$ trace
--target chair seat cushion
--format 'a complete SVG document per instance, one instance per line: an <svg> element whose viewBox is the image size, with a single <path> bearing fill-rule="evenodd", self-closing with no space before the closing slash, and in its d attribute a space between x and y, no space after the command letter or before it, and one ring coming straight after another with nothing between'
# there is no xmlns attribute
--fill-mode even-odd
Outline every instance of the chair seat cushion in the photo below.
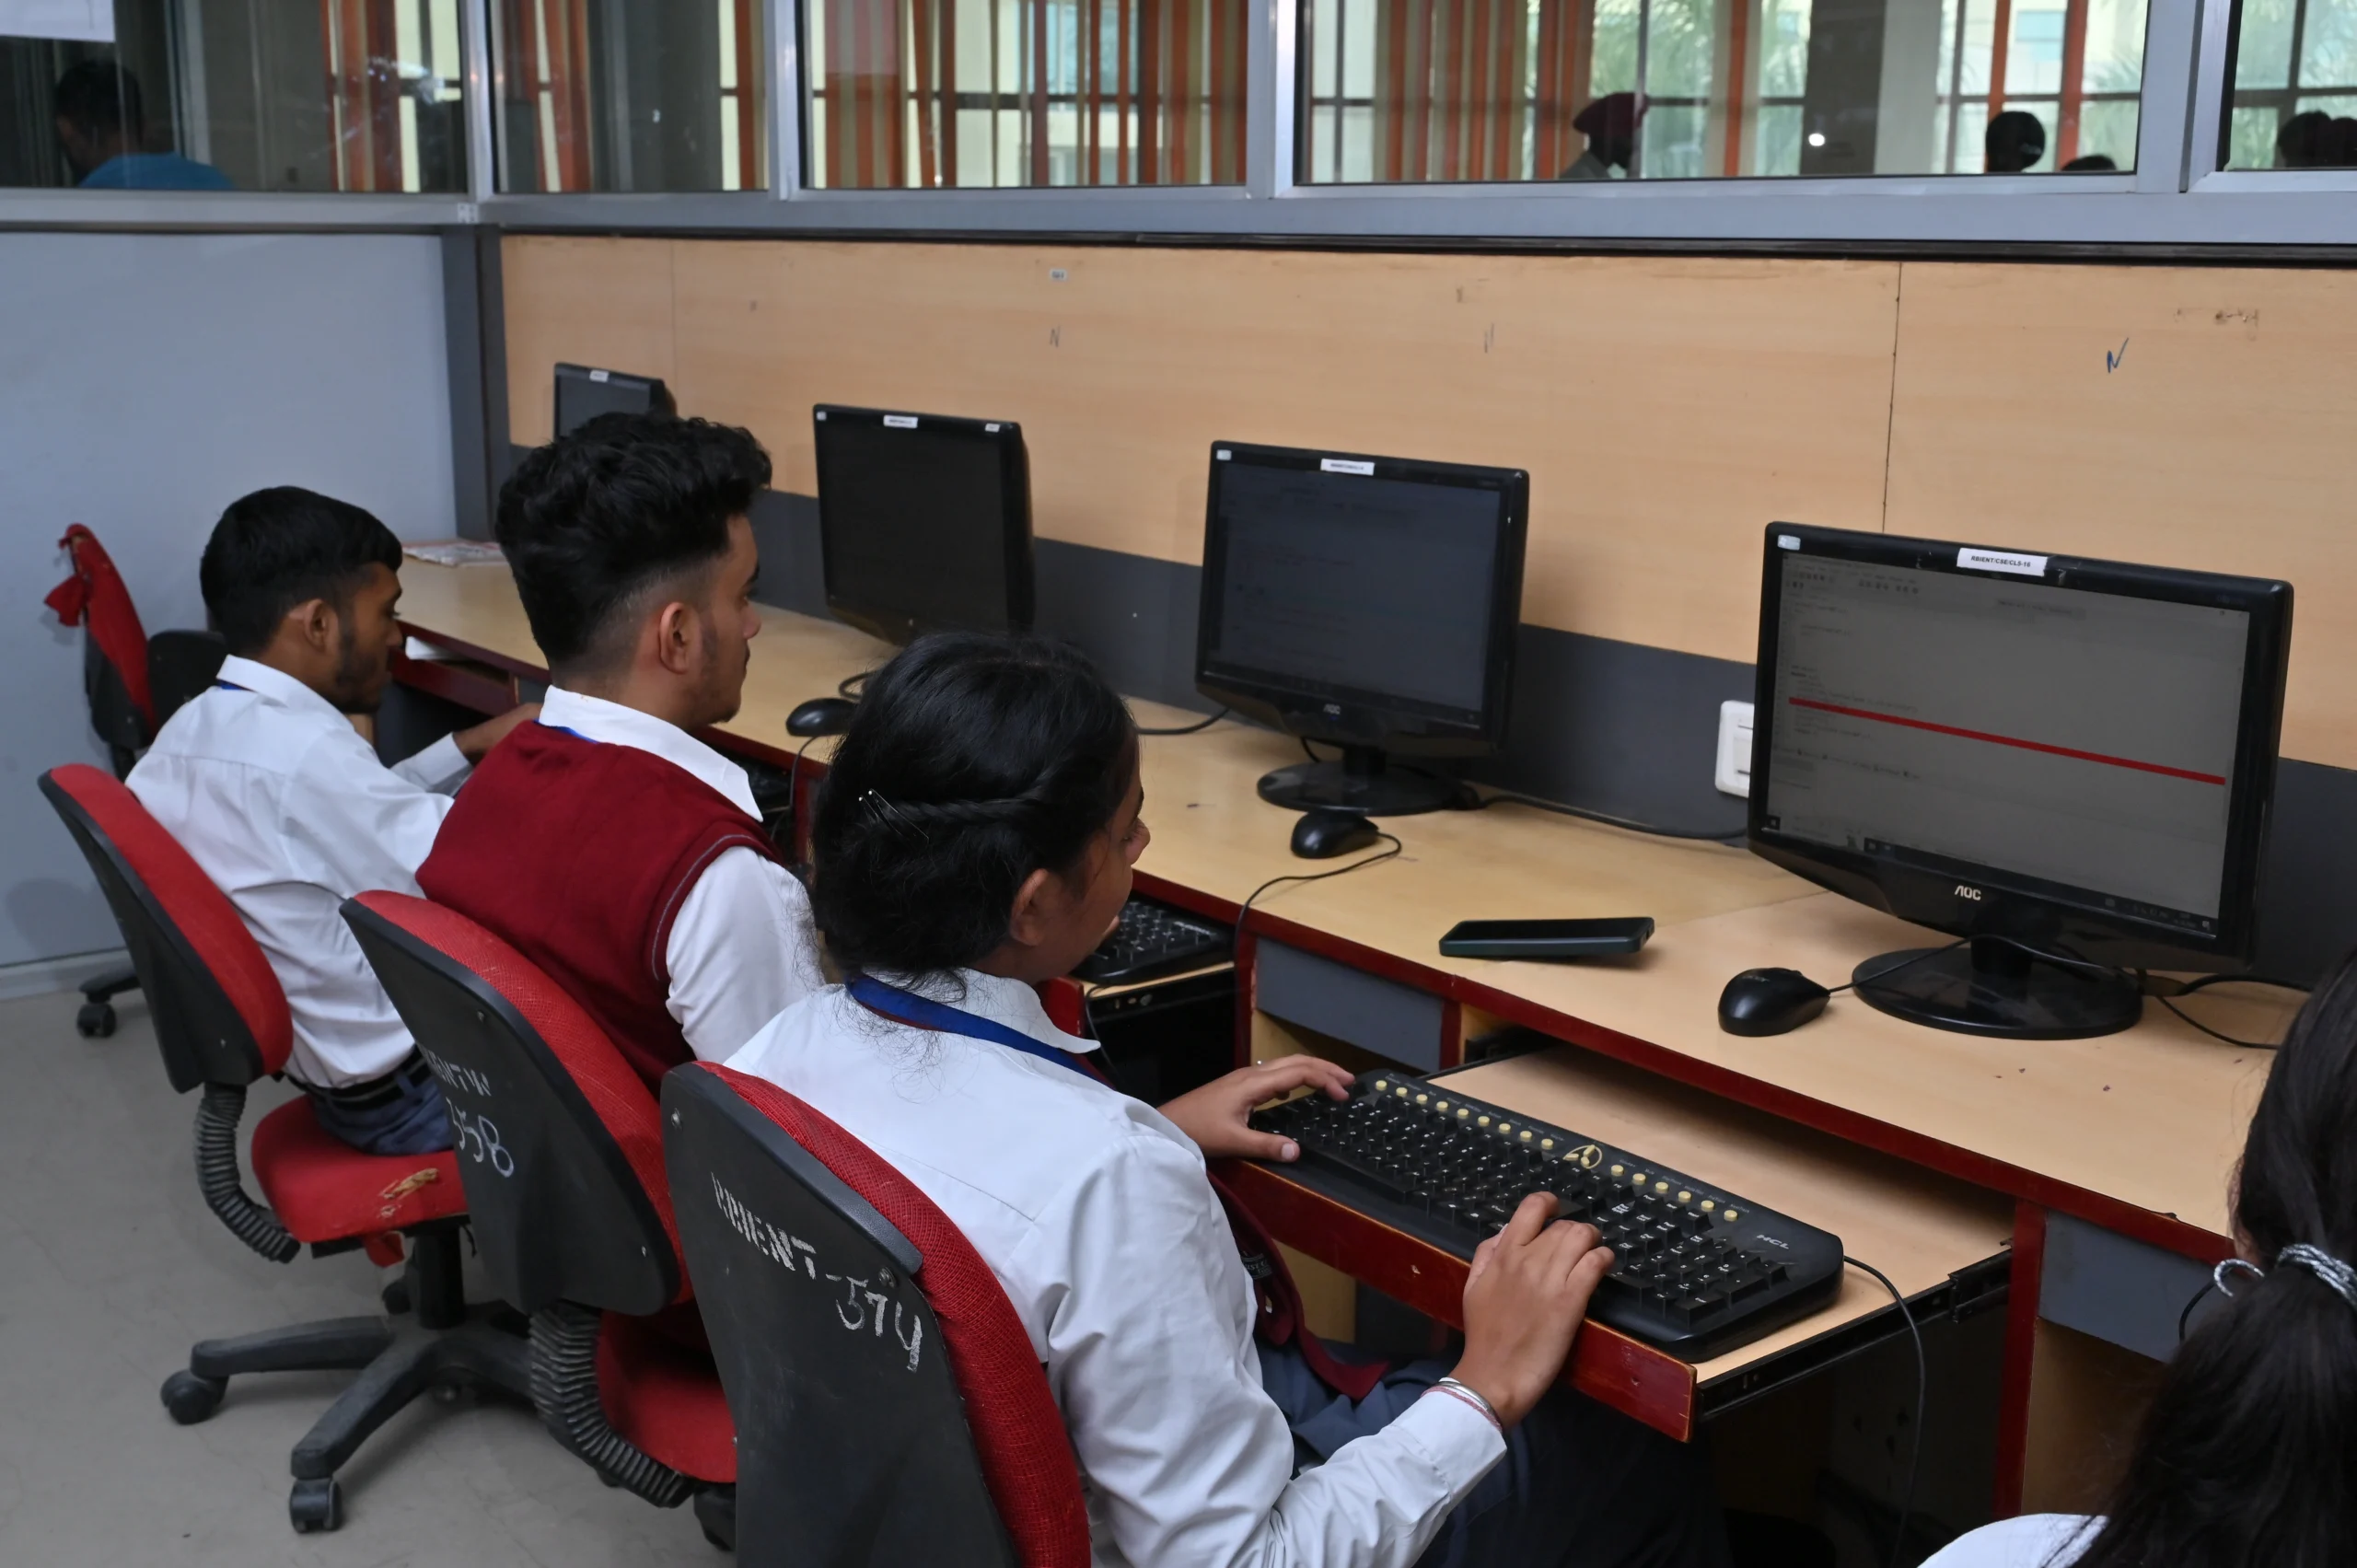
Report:
<svg viewBox="0 0 2357 1568"><path fill-rule="evenodd" d="M327 1243L399 1230L434 1219L464 1216L467 1205L452 1151L416 1156L380 1156L363 1153L340 1141L319 1125L308 1098L299 1098L268 1113L254 1126L250 1155L263 1197L290 1235L306 1243Z"/></svg>
<svg viewBox="0 0 2357 1568"><path fill-rule="evenodd" d="M735 1431L721 1383L693 1305L681 1305L647 1318L604 1314L598 1353L598 1382L601 1406L614 1429L651 1457L689 1477L710 1482L734 1483L737 1478Z"/></svg>

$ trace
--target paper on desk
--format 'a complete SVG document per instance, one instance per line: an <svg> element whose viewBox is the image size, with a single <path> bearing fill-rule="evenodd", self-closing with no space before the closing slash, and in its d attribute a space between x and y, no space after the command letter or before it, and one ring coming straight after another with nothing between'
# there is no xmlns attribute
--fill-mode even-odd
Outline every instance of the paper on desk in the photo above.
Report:
<svg viewBox="0 0 2357 1568"><path fill-rule="evenodd" d="M448 566L505 563L505 555L498 545L484 541L462 540L412 542L404 546L404 553L432 564Z"/></svg>

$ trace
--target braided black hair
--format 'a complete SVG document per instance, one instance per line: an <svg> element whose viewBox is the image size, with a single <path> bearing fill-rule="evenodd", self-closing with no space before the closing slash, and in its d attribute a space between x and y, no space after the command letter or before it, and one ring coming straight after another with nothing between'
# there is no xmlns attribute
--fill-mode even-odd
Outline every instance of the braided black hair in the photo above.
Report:
<svg viewBox="0 0 2357 1568"><path fill-rule="evenodd" d="M843 970L923 976L976 963L1005 941L1016 892L1036 869L1070 873L1120 810L1136 767L1136 731L1123 703L1078 651L1037 638L946 633L918 640L871 678L820 789L813 819L813 916L832 957Z"/></svg>

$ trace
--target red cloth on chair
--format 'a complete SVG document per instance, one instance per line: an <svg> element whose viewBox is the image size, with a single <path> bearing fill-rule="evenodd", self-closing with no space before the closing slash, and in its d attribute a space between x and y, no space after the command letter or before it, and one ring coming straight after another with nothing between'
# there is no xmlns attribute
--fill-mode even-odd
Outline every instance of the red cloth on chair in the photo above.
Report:
<svg viewBox="0 0 2357 1568"><path fill-rule="evenodd" d="M78 523L70 526L58 546L68 552L75 574L46 595L44 602L67 628L79 625L87 614L89 634L116 670L134 705L138 709L151 736L157 725L148 678L145 632L134 606L111 559L88 528Z"/></svg>
<svg viewBox="0 0 2357 1568"><path fill-rule="evenodd" d="M598 1349L597 1376L600 1405L615 1430L652 1458L690 1477L709 1482L734 1483L737 1479L736 1429L699 1316L692 1307L677 1306L650 1318L604 1313Z"/></svg>
<svg viewBox="0 0 2357 1568"><path fill-rule="evenodd" d="M707 1063L683 1070L713 1072L853 1190L915 1246L925 1260L915 1278L936 1318L986 1481L1019 1560L1028 1568L1086 1568L1090 1561L1088 1523L1070 1438L1027 1334L994 1275L970 1242L943 1212L893 1167L810 1106L763 1079Z"/></svg>
<svg viewBox="0 0 2357 1568"><path fill-rule="evenodd" d="M284 993L266 958L229 900L123 784L110 774L87 764L68 764L47 775L77 805L160 906L165 921L177 929L217 983L253 1037L267 1074L283 1071L292 1046L291 1017Z"/></svg>
<svg viewBox="0 0 2357 1568"><path fill-rule="evenodd" d="M361 894L357 901L476 974L517 1009L569 1074L606 1131L613 1138L654 1206L677 1261L679 1258L678 1235L662 1153L660 1111L653 1092L593 1017L542 970L497 935L468 917L431 900L379 889ZM691 1295L681 1260L679 1301Z"/></svg>
<svg viewBox="0 0 2357 1568"><path fill-rule="evenodd" d="M416 1156L376 1156L357 1151L320 1128L307 1096L278 1107L254 1125L250 1152L257 1182L265 1199L289 1234L307 1243L329 1242L402 1229L433 1219L464 1215L465 1196L452 1151Z"/></svg>

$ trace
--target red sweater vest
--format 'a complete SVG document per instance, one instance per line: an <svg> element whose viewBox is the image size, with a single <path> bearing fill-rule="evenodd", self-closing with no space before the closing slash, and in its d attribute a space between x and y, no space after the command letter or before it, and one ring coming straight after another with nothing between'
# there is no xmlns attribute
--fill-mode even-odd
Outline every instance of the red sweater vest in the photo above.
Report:
<svg viewBox="0 0 2357 1568"><path fill-rule="evenodd" d="M758 823L702 782L664 760L628 746L594 743L543 725L521 725L482 762L459 793L418 877L425 896L484 925L540 966L600 1024L633 1067L653 1088L668 1068L691 1059L692 1051L668 1010L668 944L674 918L698 877L725 851L741 845L774 861L775 852Z"/></svg>

